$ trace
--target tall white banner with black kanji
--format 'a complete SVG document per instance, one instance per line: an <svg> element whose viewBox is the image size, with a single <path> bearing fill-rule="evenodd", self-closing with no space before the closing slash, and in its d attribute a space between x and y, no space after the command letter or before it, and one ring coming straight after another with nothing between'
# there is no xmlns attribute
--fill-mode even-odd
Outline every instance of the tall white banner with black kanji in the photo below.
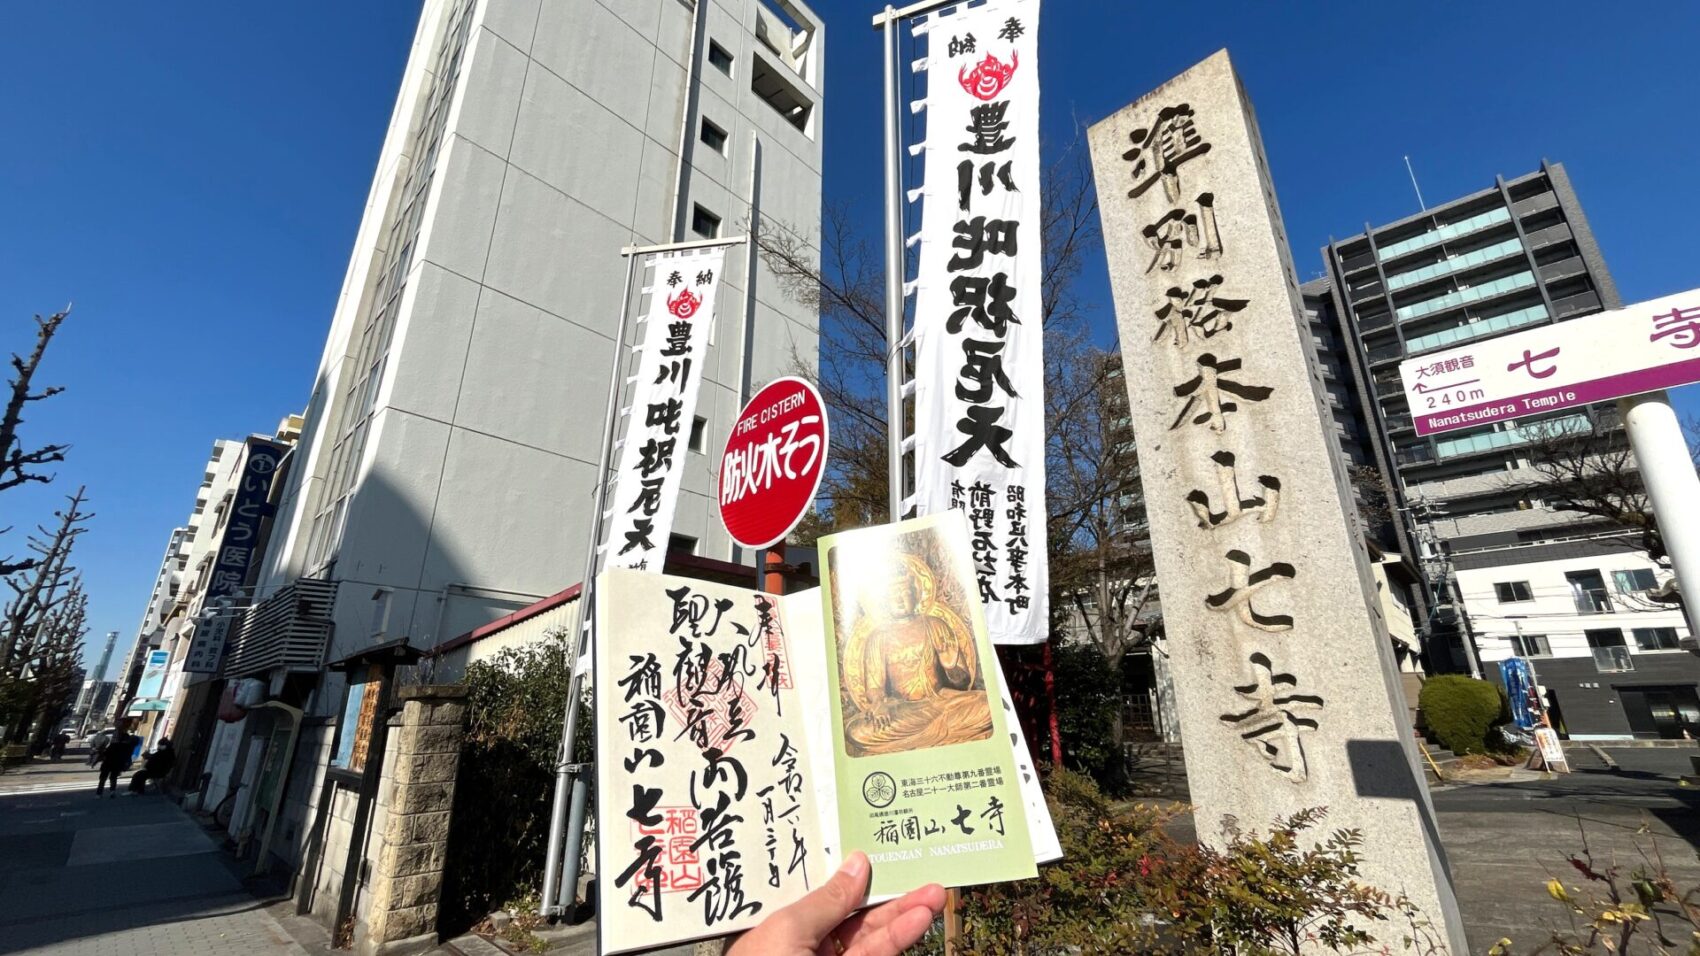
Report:
<svg viewBox="0 0 1700 956"><path fill-rule="evenodd" d="M926 36L924 176L920 254L915 288L916 506L922 515L958 507L969 513L980 592L995 643L1043 643L1048 633L1048 571L1046 558L1045 441L1037 45L1039 0L993 0L983 6L915 22L914 33Z"/></svg>
<svg viewBox="0 0 1700 956"><path fill-rule="evenodd" d="M607 556L604 566L661 572L672 526L701 379L707 370L706 354L725 247L707 249L648 256L645 264L651 275L650 300L625 434L614 475L605 541Z"/></svg>

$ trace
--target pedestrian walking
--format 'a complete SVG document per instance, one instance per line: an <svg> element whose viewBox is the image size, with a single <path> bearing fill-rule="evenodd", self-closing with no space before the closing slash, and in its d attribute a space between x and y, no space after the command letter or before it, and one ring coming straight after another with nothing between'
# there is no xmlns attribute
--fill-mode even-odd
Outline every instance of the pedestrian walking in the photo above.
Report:
<svg viewBox="0 0 1700 956"><path fill-rule="evenodd" d="M117 795L119 777L129 768L131 751L137 740L122 727L114 730L101 755L99 777L96 794L97 798L103 795L110 781L113 796Z"/></svg>
<svg viewBox="0 0 1700 956"><path fill-rule="evenodd" d="M166 776L175 765L175 752L170 740L162 736L155 750L144 758L144 767L132 776L129 791L138 794L145 793L147 780L159 780Z"/></svg>
<svg viewBox="0 0 1700 956"><path fill-rule="evenodd" d="M50 758L54 763L62 758L71 739L70 735L65 730L61 730L52 737L50 748Z"/></svg>
<svg viewBox="0 0 1700 956"><path fill-rule="evenodd" d="M115 731L111 730L103 730L89 739L89 754L87 758L87 766L93 768L98 765Z"/></svg>

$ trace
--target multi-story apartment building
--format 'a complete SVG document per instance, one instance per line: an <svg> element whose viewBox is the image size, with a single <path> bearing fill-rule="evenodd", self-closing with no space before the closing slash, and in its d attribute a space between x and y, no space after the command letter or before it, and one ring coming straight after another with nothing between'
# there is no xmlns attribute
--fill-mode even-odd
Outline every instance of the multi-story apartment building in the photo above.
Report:
<svg viewBox="0 0 1700 956"><path fill-rule="evenodd" d="M360 789L342 774L322 793L348 691L347 671L363 677L377 653L389 667L582 579L617 327L640 312L648 278L635 282L632 314L622 316L627 247L741 235L753 228L787 229L805 251L819 248L825 41L820 19L796 0L578 0L426 0L295 450L277 499L274 533L226 678L249 679L273 702L307 711L273 845L288 866L302 863L310 831L331 845L346 845ZM728 250L672 543L674 551L747 563L714 518L712 451L725 440L747 388L813 362L818 349L818 310L793 296L746 243ZM303 877L305 905L334 916L343 861L330 852ZM255 724L245 731L260 745L268 732ZM259 754L247 766L279 767Z"/></svg>
<svg viewBox="0 0 1700 956"><path fill-rule="evenodd" d="M1416 436L1397 368L1406 358L1622 305L1564 167L1544 162L1540 169L1412 216L1331 244L1323 251L1329 296L1371 441L1369 448L1394 500L1392 545L1423 572L1424 586L1417 594L1431 668L1493 673L1493 663L1510 656L1538 656L1537 670L1552 688L1564 684L1572 713L1589 712L1588 725L1599 726L1599 712L1616 707L1624 679L1595 680L1601 672L1623 673L1632 656L1665 653L1688 635L1680 614L1637 593L1669 576L1619 528L1579 513L1549 508L1540 496L1540 477L1531 466L1532 447L1563 431L1586 429L1608 437L1619 429L1613 406L1601 405L1427 437ZM1643 675L1665 681L1667 664L1687 672L1691 657L1647 658ZM1607 578L1635 585L1620 601ZM1625 709L1613 725L1629 731ZM1539 604L1536 581L1552 606ZM1312 282L1306 300L1324 290Z"/></svg>
<svg viewBox="0 0 1700 956"><path fill-rule="evenodd" d="M177 527L171 531L133 644L115 678L116 687L100 711L100 719L96 721L103 728L113 726L116 720L125 715L135 696L148 652L159 645L163 618L178 588L184 561L182 546L189 532L188 527Z"/></svg>
<svg viewBox="0 0 1700 956"><path fill-rule="evenodd" d="M1361 534L1368 550L1382 614L1402 670L1416 671L1425 654L1426 642L1416 626L1424 611L1420 572L1399 546L1399 537L1375 455L1375 427L1356 395L1350 346L1342 333L1329 282L1323 277L1299 285L1313 350L1313 369L1328 411L1335 441L1351 481Z"/></svg>

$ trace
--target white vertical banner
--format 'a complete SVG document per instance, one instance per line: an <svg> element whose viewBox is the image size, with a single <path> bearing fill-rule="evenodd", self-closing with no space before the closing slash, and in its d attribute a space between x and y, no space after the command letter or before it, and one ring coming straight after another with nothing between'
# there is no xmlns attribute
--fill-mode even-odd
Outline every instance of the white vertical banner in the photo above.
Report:
<svg viewBox="0 0 1700 956"><path fill-rule="evenodd" d="M725 246L646 256L645 267L650 273L650 300L625 433L615 473L603 547L607 549L604 566L662 572L677 501L701 380L707 370L706 355Z"/></svg>
<svg viewBox="0 0 1700 956"><path fill-rule="evenodd" d="M1008 644L1042 643L1048 634L1048 570L1046 557L1045 428L1037 47L1039 0L993 0L983 6L915 21L914 32L927 38L925 99L917 103L925 119L923 204L915 307L916 506L921 515L959 507L969 514L979 589L993 642Z"/></svg>

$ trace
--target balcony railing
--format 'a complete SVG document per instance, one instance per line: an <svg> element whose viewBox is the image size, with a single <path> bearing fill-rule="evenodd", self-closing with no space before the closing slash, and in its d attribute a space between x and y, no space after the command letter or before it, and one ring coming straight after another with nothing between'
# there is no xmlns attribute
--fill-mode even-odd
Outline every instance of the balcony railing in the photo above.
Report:
<svg viewBox="0 0 1700 956"><path fill-rule="evenodd" d="M1590 313L1601 310L1601 302L1598 295L1593 292L1584 292L1553 301L1555 316L1560 319L1569 318L1585 312Z"/></svg>
<svg viewBox="0 0 1700 956"><path fill-rule="evenodd" d="M1609 591L1603 588L1594 589L1590 588L1578 590L1574 596L1574 602L1578 613L1587 615L1612 613L1614 609Z"/></svg>
<svg viewBox="0 0 1700 956"><path fill-rule="evenodd" d="M1573 236L1568 224L1561 222L1538 230L1527 235L1527 244L1530 249L1538 249L1554 243L1567 240Z"/></svg>
<svg viewBox="0 0 1700 956"><path fill-rule="evenodd" d="M1396 341L1390 344L1369 349L1367 355L1370 362L1374 364L1403 357L1404 351L1399 343Z"/></svg>
<svg viewBox="0 0 1700 956"><path fill-rule="evenodd" d="M1426 443L1399 448L1396 453L1396 461L1402 465L1414 465L1430 463L1435 461L1436 457L1432 447Z"/></svg>
<svg viewBox="0 0 1700 956"><path fill-rule="evenodd" d="M1597 671L1601 673L1616 673L1634 671L1634 663L1633 658L1626 646L1608 646L1591 649Z"/></svg>

